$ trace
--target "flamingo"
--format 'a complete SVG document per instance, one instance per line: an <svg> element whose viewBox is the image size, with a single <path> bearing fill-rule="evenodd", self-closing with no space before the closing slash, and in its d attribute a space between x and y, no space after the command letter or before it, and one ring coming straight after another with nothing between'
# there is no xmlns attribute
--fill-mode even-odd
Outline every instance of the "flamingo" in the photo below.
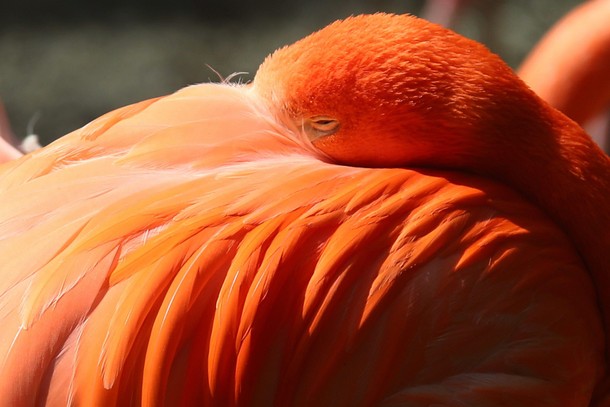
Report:
<svg viewBox="0 0 610 407"><path fill-rule="evenodd" d="M6 111L2 102L0 100L0 164L17 158L23 155L18 149L14 147L10 140L14 139L11 128Z"/></svg>
<svg viewBox="0 0 610 407"><path fill-rule="evenodd" d="M19 142L17 137L13 133L7 113L1 100L0 102L0 164L16 159L24 155L24 153L32 152L41 147L38 136L33 131L34 125L39 116L39 113L33 116L28 125L28 134Z"/></svg>
<svg viewBox="0 0 610 407"><path fill-rule="evenodd" d="M603 113L610 105L610 31L608 23L610 17L610 0L590 0L578 6L555 25L543 38L528 56L519 69L519 75L545 100L580 124L585 125L593 119Z"/></svg>
<svg viewBox="0 0 610 407"><path fill-rule="evenodd" d="M501 60L482 45L410 15L373 14L346 18L272 54L262 63L252 84L202 84L116 110L35 152L0 166L0 325L0 400L6 405L151 406L174 405L235 406L607 406L610 311L610 215L606 209L610 194L610 161L577 124L539 98Z"/></svg>

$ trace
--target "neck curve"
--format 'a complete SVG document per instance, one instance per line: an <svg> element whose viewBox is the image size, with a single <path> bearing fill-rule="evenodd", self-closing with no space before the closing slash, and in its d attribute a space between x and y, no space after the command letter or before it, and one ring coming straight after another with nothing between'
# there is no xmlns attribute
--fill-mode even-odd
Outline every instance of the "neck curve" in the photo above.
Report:
<svg viewBox="0 0 610 407"><path fill-rule="evenodd" d="M519 191L546 212L567 234L582 257L594 284L606 334L606 377L610 366L610 160L581 127L558 111L550 108L540 99L533 104L538 111L534 115L528 106L529 114L524 115L522 120L511 120L496 128L501 128L503 135L511 135L512 138L502 138L502 148L496 147L487 160L487 169L507 184Z"/></svg>

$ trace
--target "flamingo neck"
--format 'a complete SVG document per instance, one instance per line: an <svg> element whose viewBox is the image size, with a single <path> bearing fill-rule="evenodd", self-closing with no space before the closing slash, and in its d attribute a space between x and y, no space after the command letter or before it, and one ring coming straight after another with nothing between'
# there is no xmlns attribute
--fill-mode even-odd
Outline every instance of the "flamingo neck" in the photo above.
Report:
<svg viewBox="0 0 610 407"><path fill-rule="evenodd" d="M610 158L604 154L583 129L561 113L544 105L540 105L540 115L530 115L529 117L542 117L541 121L531 126L524 126L522 121L514 120L505 126L511 134L520 134L520 142L504 143L503 149L496 149L504 157L495 157L490 164L496 174L504 174L504 180L532 200L563 228L579 252L587 267L595 287L606 333L606 366L610 366L610 283ZM514 156L512 167L499 168L502 162L506 163L506 154ZM520 125L521 133L516 132ZM530 127L532 131L522 130Z"/></svg>

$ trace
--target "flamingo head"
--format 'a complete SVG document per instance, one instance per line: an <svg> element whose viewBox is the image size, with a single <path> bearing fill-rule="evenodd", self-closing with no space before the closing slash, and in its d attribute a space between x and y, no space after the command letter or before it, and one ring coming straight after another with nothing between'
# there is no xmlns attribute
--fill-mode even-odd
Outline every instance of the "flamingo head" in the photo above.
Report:
<svg viewBox="0 0 610 407"><path fill-rule="evenodd" d="M402 166L469 167L477 164L481 158L472 156L490 150L497 150L497 139L505 138L507 130L514 129L516 121L527 121L537 99L502 60L478 43L467 39L439 26L409 15L374 14L358 16L338 21L292 45L279 49L265 60L257 72L253 88L274 109L278 110L306 133L313 145L336 162L352 165L371 166Z"/></svg>

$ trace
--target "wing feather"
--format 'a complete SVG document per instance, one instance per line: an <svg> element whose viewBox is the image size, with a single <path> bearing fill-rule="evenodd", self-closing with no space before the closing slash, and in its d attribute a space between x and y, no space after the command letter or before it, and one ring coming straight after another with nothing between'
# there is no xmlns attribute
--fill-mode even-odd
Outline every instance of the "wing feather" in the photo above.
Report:
<svg viewBox="0 0 610 407"><path fill-rule="evenodd" d="M536 209L504 187L466 175L409 170L344 167L325 162L290 128L283 128L271 114L255 104L247 87L201 85L114 112L40 151L3 165L0 176L0 271L0 384L0 399L11 405L172 405L179 402L189 405L425 405L430 401L455 405L452 395L470 406L513 395L514 405L525 405L525 389L539 391L541 404L585 401L601 371L603 350L601 321L590 279L568 239Z"/></svg>

